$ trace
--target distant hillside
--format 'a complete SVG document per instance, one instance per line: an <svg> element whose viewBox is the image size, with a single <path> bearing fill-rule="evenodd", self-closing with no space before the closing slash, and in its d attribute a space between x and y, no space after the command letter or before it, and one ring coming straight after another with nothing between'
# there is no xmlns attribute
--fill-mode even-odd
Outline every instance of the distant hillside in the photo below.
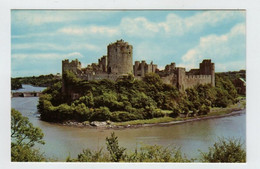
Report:
<svg viewBox="0 0 260 169"><path fill-rule="evenodd" d="M29 84L34 86L43 87L47 87L51 86L60 81L61 81L61 76L57 75L50 74L48 75L42 75L38 76L24 77L11 78L11 89L14 90L21 88L22 88L22 84Z"/></svg>
<svg viewBox="0 0 260 169"><path fill-rule="evenodd" d="M246 80L246 70L242 70L238 71L233 71L225 72L215 73L222 77L226 77L230 80L233 81L239 78L244 78L242 79Z"/></svg>

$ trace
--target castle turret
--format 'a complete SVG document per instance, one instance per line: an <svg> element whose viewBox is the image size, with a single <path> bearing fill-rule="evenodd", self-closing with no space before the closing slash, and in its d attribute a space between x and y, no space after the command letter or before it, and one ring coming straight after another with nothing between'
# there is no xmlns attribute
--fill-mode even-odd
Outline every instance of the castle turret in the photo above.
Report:
<svg viewBox="0 0 260 169"><path fill-rule="evenodd" d="M215 86L215 67L214 63L211 62L211 59L206 59L208 60L203 60L201 64L200 62L200 74L203 75L211 75L211 84L214 88Z"/></svg>
<svg viewBox="0 0 260 169"><path fill-rule="evenodd" d="M75 74L79 74L77 73L81 72L81 62L78 61L78 59L74 60L73 59L70 63L68 59L66 59L62 61L62 78L64 74L66 70L67 71L71 71ZM65 85L64 78L63 78L62 79L62 92L65 92L66 88L65 90Z"/></svg>
<svg viewBox="0 0 260 169"><path fill-rule="evenodd" d="M122 40L120 40L116 42L108 45L107 48L107 57L108 61L107 70L109 74L124 74L133 73L133 61L132 54L133 49L132 45L130 45Z"/></svg>
<svg viewBox="0 0 260 169"><path fill-rule="evenodd" d="M82 69L81 68L81 62L78 61L78 59L72 60L70 63L68 59L64 60L62 62L62 73L63 75L66 70L67 70L71 71L76 74L77 74L78 70Z"/></svg>
<svg viewBox="0 0 260 169"><path fill-rule="evenodd" d="M177 87L180 91L184 91L185 89L185 77L186 77L185 73L185 71L186 73L185 68L178 67L177 70Z"/></svg>

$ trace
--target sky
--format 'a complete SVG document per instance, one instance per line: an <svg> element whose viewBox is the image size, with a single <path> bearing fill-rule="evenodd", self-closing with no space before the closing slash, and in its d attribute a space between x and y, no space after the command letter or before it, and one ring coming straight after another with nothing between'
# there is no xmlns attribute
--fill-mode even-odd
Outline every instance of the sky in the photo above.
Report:
<svg viewBox="0 0 260 169"><path fill-rule="evenodd" d="M175 62L178 67L185 67L187 71L192 68L198 68L200 62L204 59L211 59L215 64L215 72L236 71L246 68L246 12L242 10L215 10L195 10L191 11L187 10L124 10L120 11L114 10L11 10L11 77L37 76L40 75L61 73L61 64L63 59L79 59L84 67L92 63L96 63L100 57L107 54L107 45L121 39L133 45L133 61L140 60L146 60L147 64L153 61L153 63L158 65L159 69L164 69L165 65Z"/></svg>

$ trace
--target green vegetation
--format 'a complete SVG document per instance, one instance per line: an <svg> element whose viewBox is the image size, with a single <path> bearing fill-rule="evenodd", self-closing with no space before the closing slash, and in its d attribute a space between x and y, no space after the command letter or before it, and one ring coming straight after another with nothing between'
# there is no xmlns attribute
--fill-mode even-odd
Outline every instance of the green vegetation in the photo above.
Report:
<svg viewBox="0 0 260 169"><path fill-rule="evenodd" d="M22 84L20 80L15 78L11 78L11 90L16 90L22 88Z"/></svg>
<svg viewBox="0 0 260 169"><path fill-rule="evenodd" d="M107 150L109 151L111 159L111 161L115 162L119 162L123 157L124 152L126 149L127 148L119 147L118 142L118 137L116 137L114 132L113 131L110 138L107 137L106 140Z"/></svg>
<svg viewBox="0 0 260 169"><path fill-rule="evenodd" d="M121 122L113 122L112 124L116 126L122 126L135 125L150 124L154 124L180 121L185 121L190 119L194 119L194 117L188 117L190 116L182 117L177 116L175 117L170 117L168 116L172 114L172 111L164 110L163 109L163 113L165 113L165 116L163 117L150 119L140 120L136 120ZM198 117L202 118L210 116L219 116L223 115L228 114L234 111L244 109L245 107L245 100L241 100L241 101L235 104L230 105L227 107L226 108L216 107L211 108L209 113L204 115L201 115Z"/></svg>
<svg viewBox="0 0 260 169"><path fill-rule="evenodd" d="M122 122L114 122L113 124L117 126L120 126L135 125L148 124L163 123L169 122L177 120L177 118L175 118L164 116L166 117L155 118L143 120L134 120Z"/></svg>
<svg viewBox="0 0 260 169"><path fill-rule="evenodd" d="M218 141L220 142L215 143L214 146L209 148L209 152L205 153L201 152L202 158L202 162L228 162L232 163L241 162L246 162L246 152L244 148L243 149L243 145L239 140L229 139L225 139L223 138Z"/></svg>
<svg viewBox="0 0 260 169"><path fill-rule="evenodd" d="M44 134L42 133L41 129L33 126L29 121L27 117L23 117L20 112L12 108L11 113L11 160L14 161L25 161L23 162L30 161L44 161L46 160L43 155L43 154L40 153L38 149L33 148L36 143L43 144L44 144L43 138Z"/></svg>
<svg viewBox="0 0 260 169"><path fill-rule="evenodd" d="M223 77L227 78L231 81L233 82L235 79L242 78L246 80L246 70L241 70L239 71L234 71L230 72L232 71L228 72L216 73L217 75Z"/></svg>
<svg viewBox="0 0 260 169"><path fill-rule="evenodd" d="M114 82L106 79L98 81L84 81L77 78L74 73L68 71L65 72L63 77L64 81L64 92L62 92L62 86L60 82L53 85L45 90L39 100L38 109L41 114L41 119L48 121L61 122L69 120L73 120L81 122L86 121L104 121L109 120L115 122L121 122L137 120L144 120L158 118L158 120L182 117L190 117L207 115L212 107L226 107L237 102L238 95L234 86L228 78L216 74L216 87L212 87L211 85L199 85L193 88L189 88L184 92L179 92L176 88L171 85L165 84L161 81L160 77L156 74L150 73L145 76L143 81L137 80L136 81L132 75L125 76Z"/></svg>
<svg viewBox="0 0 260 169"><path fill-rule="evenodd" d="M29 84L35 86L43 87L47 87L51 86L56 83L61 81L62 80L58 77L52 74L48 74L50 75L43 75L36 77L37 76L27 77L23 77L11 78L11 89L14 90L21 88L22 88L22 84Z"/></svg>
<svg viewBox="0 0 260 169"><path fill-rule="evenodd" d="M246 80L246 72L245 70L241 70L239 71L225 72L219 73L215 73L219 76L223 78L229 79L234 85L236 89L240 95L245 96L245 93L244 92L240 92L244 90L242 86L241 88L240 80L237 80L241 78L245 80Z"/></svg>
<svg viewBox="0 0 260 169"><path fill-rule="evenodd" d="M100 149L97 151L93 151L89 149L85 149L82 153L78 154L78 158L72 159L69 157L65 160L68 162L191 162L198 161L198 159L189 159L184 156L181 152L181 148L172 148L164 147L156 145L151 146L151 145L142 146L138 149L136 148L134 152L127 152L127 149L119 146L118 139L113 132L110 137L107 137L106 140L107 149L108 153ZM239 140L231 139L226 139L222 138L211 147L209 147L209 152L201 152L200 161L205 162L246 162L246 152Z"/></svg>
<svg viewBox="0 0 260 169"><path fill-rule="evenodd" d="M80 153L76 159L71 159L69 156L66 161L69 162L192 162L192 160L188 160L185 156L183 156L180 150L180 149L173 148L171 149L167 147L165 148L161 146L156 145L152 146L143 146L139 149L136 148L134 152L128 152L127 153L126 148L122 147L119 146L118 139L113 132L110 137L107 137L106 140L107 149L108 153L105 152L100 149L97 151L91 151L90 149L86 149L81 153Z"/></svg>

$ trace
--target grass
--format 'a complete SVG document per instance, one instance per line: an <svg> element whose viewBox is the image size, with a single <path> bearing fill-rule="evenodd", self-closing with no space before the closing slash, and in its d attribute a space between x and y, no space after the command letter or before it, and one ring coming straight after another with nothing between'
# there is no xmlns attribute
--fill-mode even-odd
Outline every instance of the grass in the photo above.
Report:
<svg viewBox="0 0 260 169"><path fill-rule="evenodd" d="M132 125L147 124L154 124L159 123L170 122L175 120L175 118L169 117L160 117L162 118L157 118L142 120L137 120L122 122L114 122L113 124L117 126L123 126Z"/></svg>
<svg viewBox="0 0 260 169"><path fill-rule="evenodd" d="M160 110L163 112L161 113L168 114L172 113L172 110Z"/></svg>

